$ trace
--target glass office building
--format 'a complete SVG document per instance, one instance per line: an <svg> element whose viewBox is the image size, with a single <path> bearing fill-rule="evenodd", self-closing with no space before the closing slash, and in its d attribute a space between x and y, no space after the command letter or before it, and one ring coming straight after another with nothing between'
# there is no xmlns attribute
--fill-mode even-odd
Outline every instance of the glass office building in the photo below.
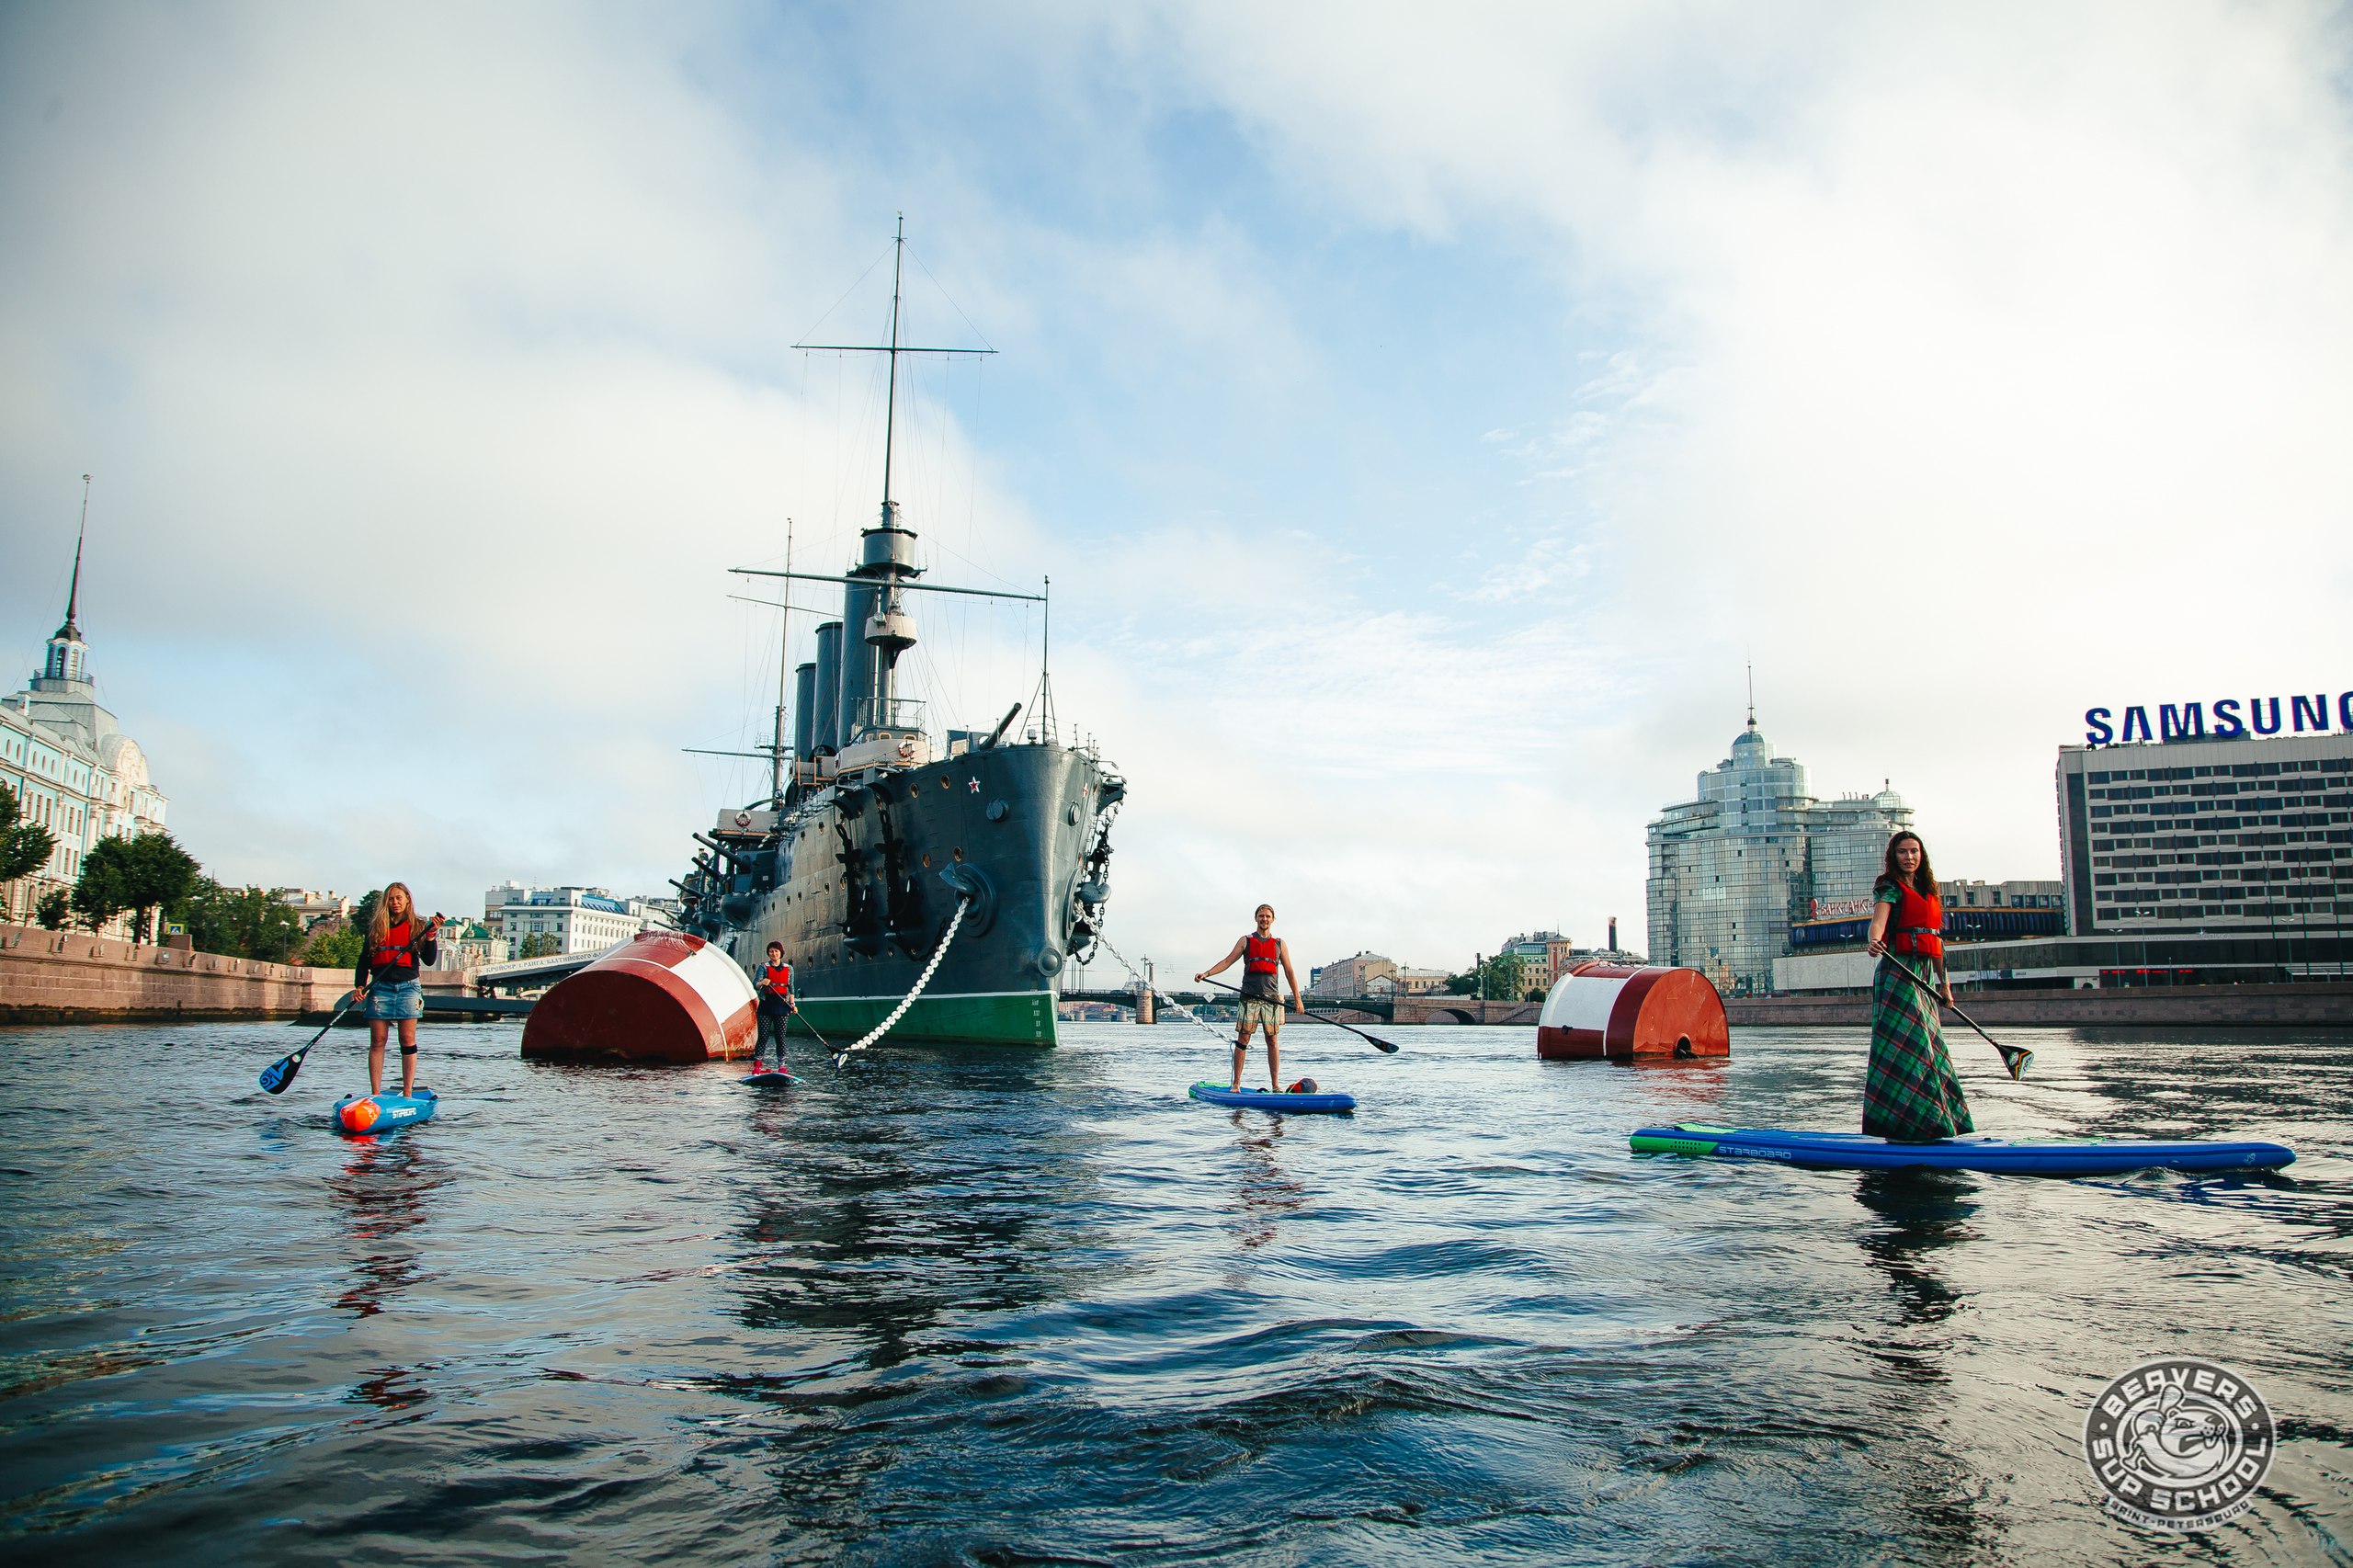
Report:
<svg viewBox="0 0 2353 1568"><path fill-rule="evenodd" d="M1787 951L1791 924L1807 919L1816 907L1869 898L1891 835L1911 824L1912 810L1892 790L1821 801L1812 796L1803 766L1776 755L1751 718L1723 763L1699 776L1697 800L1668 807L1649 828L1648 924L1651 961L1698 969L1729 994L1769 992L1774 960Z"/></svg>
<svg viewBox="0 0 2353 1568"><path fill-rule="evenodd" d="M2353 733L2062 747L2056 768L2069 931L2077 936L2207 931L2278 934L2330 931L2353 921Z"/></svg>

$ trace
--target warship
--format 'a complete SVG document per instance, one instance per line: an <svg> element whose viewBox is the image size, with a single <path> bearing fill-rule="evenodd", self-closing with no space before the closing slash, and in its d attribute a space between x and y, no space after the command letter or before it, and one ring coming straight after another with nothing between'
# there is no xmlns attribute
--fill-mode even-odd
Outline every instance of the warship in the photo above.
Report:
<svg viewBox="0 0 2353 1568"><path fill-rule="evenodd" d="M989 351L910 347L899 342L904 222L895 235L891 325L888 344L800 344L795 347L889 357L880 516L861 532L857 562L835 575L785 571L734 568L743 576L785 579L787 608L793 581L839 585L841 615L814 628L814 659L793 665L786 700L782 653L773 741L759 753L772 763L767 796L720 814L680 880L681 929L721 946L749 971L777 941L792 967L800 1011L792 1028L840 1050L888 1021L888 1040L1053 1045L1059 976L1092 955L1108 894L1109 834L1127 786L1093 744L1063 744L1057 730L1048 664L1041 658L1036 687L990 730L931 730L923 701L902 694L901 659L918 641L913 607L921 594L937 592L1046 602L1040 595L922 583L916 543L892 490L899 361L906 355Z"/></svg>

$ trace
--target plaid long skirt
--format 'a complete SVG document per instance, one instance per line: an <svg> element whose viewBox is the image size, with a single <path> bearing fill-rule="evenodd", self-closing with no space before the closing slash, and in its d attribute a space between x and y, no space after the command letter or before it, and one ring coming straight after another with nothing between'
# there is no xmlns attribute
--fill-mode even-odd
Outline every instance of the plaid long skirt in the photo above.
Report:
<svg viewBox="0 0 2353 1568"><path fill-rule="evenodd" d="M1871 1042L1864 1092L1863 1133L1903 1142L1925 1142L1972 1131L1974 1127L1961 1086L1942 1040L1936 998L1883 958L1874 974ZM1912 965L1918 969L1927 960L1913 958Z"/></svg>

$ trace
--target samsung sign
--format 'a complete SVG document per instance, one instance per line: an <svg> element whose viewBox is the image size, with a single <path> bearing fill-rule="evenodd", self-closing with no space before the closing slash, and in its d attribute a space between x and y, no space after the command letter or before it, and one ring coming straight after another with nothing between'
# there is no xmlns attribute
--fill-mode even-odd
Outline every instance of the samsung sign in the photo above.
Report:
<svg viewBox="0 0 2353 1568"><path fill-rule="evenodd" d="M2285 726L2296 733L2325 733L2331 730L2331 699L2325 693L2276 697L2155 705L2156 720L2153 729L2149 706L2124 706L2120 722L2110 708L2093 708L2085 712L2086 742L2091 745L2208 739L2223 740L2280 733ZM2353 733L2353 690L2335 698L2336 729Z"/></svg>

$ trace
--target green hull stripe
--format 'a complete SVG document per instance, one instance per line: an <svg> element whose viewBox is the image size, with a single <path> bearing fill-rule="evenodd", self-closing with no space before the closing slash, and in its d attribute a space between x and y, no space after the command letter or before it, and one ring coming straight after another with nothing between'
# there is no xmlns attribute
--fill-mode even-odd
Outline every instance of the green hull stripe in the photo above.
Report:
<svg viewBox="0 0 2353 1568"><path fill-rule="evenodd" d="M1053 994L1040 993L926 995L917 999L877 1046L893 1042L975 1043L1052 1046L1057 1042ZM897 1006L898 998L802 998L790 1032L805 1038L819 1031L834 1048L847 1047L881 1022Z"/></svg>

